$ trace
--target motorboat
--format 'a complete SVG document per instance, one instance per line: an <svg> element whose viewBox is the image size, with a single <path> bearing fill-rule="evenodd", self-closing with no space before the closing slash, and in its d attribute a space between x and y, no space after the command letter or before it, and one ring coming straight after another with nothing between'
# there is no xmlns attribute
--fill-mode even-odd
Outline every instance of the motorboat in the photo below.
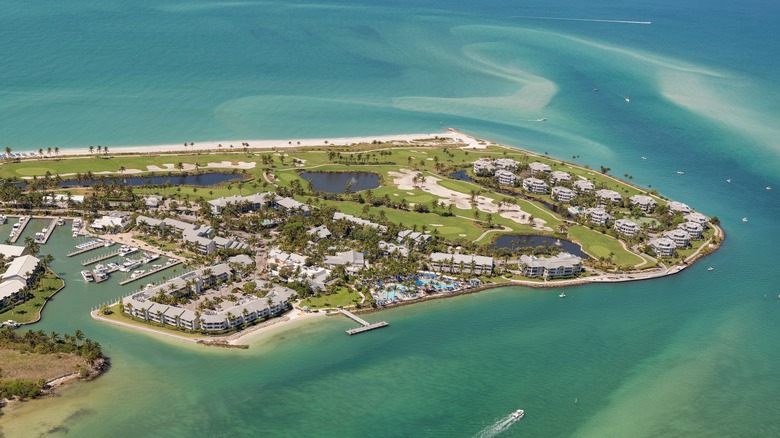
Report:
<svg viewBox="0 0 780 438"><path fill-rule="evenodd" d="M126 245L122 245L119 250L119 255L121 256L125 256L129 255L138 251L138 248L132 247Z"/></svg>
<svg viewBox="0 0 780 438"><path fill-rule="evenodd" d="M129 272L134 268L142 264L141 260L137 260L127 259L122 265L119 270L123 272Z"/></svg>
<svg viewBox="0 0 780 438"><path fill-rule="evenodd" d="M523 418L524 416L524 410L520 409L518 409L512 413L510 417L515 420L518 420Z"/></svg>
<svg viewBox="0 0 780 438"><path fill-rule="evenodd" d="M732 183L732 180L731 179L727 179L726 182L730 184Z"/></svg>
<svg viewBox="0 0 780 438"><path fill-rule="evenodd" d="M114 245L115 243L115 242L110 240L106 240L104 244L104 247L110 247Z"/></svg>
<svg viewBox="0 0 780 438"><path fill-rule="evenodd" d="M683 175L684 173L684 171L679 171L679 170L675 172L679 175Z"/></svg>
<svg viewBox="0 0 780 438"><path fill-rule="evenodd" d="M45 232L36 232L34 238L34 242L39 243L43 243L45 239Z"/></svg>
<svg viewBox="0 0 780 438"><path fill-rule="evenodd" d="M566 297L566 296L565 292L561 292L563 293L559 294L559 297L562 298Z"/></svg>
<svg viewBox="0 0 780 438"><path fill-rule="evenodd" d="M771 186L767 186L766 189L767 190L772 190Z"/></svg>
<svg viewBox="0 0 780 438"><path fill-rule="evenodd" d="M715 268L711 266L706 270L711 271L715 270L713 269Z"/></svg>
<svg viewBox="0 0 780 438"><path fill-rule="evenodd" d="M92 272L88 270L84 270L80 272L85 281L90 282L96 281Z"/></svg>
<svg viewBox="0 0 780 438"><path fill-rule="evenodd" d="M743 223L747 223L748 221L749 220L745 217L743 217L742 220Z"/></svg>
<svg viewBox="0 0 780 438"><path fill-rule="evenodd" d="M57 225L62 226L65 224L65 220L61 217L58 217L57 220Z"/></svg>
<svg viewBox="0 0 780 438"><path fill-rule="evenodd" d="M5 224L7 221L7 216L4 215L0 215L0 224Z"/></svg>

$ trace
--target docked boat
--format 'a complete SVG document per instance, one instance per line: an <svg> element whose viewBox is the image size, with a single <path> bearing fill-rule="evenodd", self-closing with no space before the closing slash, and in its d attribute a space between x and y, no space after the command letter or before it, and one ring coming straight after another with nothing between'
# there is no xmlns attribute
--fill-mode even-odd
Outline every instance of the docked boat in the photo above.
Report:
<svg viewBox="0 0 780 438"><path fill-rule="evenodd" d="M0 224L5 224L7 221L7 216L5 215L0 215Z"/></svg>
<svg viewBox="0 0 780 438"><path fill-rule="evenodd" d="M62 226L65 224L65 220L61 217L58 217L57 220L57 225Z"/></svg>
<svg viewBox="0 0 780 438"><path fill-rule="evenodd" d="M106 240L104 244L104 247L110 247L114 245L115 243L115 242L110 240Z"/></svg>
<svg viewBox="0 0 780 438"><path fill-rule="evenodd" d="M35 233L34 240L34 242L39 243L43 243L45 239L45 231L41 231L43 232L39 232Z"/></svg>
<svg viewBox="0 0 780 438"><path fill-rule="evenodd" d="M90 282L96 281L92 272L88 270L84 270L80 272L85 281Z"/></svg>
<svg viewBox="0 0 780 438"><path fill-rule="evenodd" d="M142 264L143 263L139 260L134 260L130 259L125 261L119 269L120 271L125 272L129 272L134 268Z"/></svg>
<svg viewBox="0 0 780 438"><path fill-rule="evenodd" d="M126 245L122 245L119 250L119 255L122 256L126 256L134 253L138 251L140 249L133 247L131 247Z"/></svg>
<svg viewBox="0 0 780 438"><path fill-rule="evenodd" d="M144 270L136 270L131 274L131 278L137 278L142 276L147 272Z"/></svg>
<svg viewBox="0 0 780 438"><path fill-rule="evenodd" d="M524 416L524 410L520 409L512 413L511 416L512 419L517 420L522 419Z"/></svg>
<svg viewBox="0 0 780 438"><path fill-rule="evenodd" d="M106 266L107 269L112 271L116 270L120 268L120 265L114 262L109 262Z"/></svg>

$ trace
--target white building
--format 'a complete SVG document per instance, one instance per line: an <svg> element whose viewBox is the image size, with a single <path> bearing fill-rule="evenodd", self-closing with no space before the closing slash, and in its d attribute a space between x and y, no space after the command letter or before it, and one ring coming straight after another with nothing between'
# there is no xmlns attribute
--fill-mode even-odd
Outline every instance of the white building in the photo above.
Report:
<svg viewBox="0 0 780 438"><path fill-rule="evenodd" d="M624 219L619 219L615 221L614 229L619 233L624 235L628 237L632 237L639 233L641 229L639 225L634 222L630 220Z"/></svg>
<svg viewBox="0 0 780 438"><path fill-rule="evenodd" d="M40 259L37 258L31 255L24 255L13 260L8 266L5 273L2 274L2 281L18 280L24 282L27 286L40 267Z"/></svg>
<svg viewBox="0 0 780 438"><path fill-rule="evenodd" d="M500 169L495 172L494 176L498 183L503 185L507 185L514 186L518 178L515 174L507 170Z"/></svg>
<svg viewBox="0 0 780 438"><path fill-rule="evenodd" d="M452 254L437 252L431 254L430 258L431 264L431 269L436 272L445 272L449 273L466 272L476 275L488 274L492 273L493 267L493 258L484 256L471 255Z"/></svg>
<svg viewBox="0 0 780 438"><path fill-rule="evenodd" d="M551 167L548 165L544 163L538 162L534 162L529 164L529 168L532 174L539 173L551 173Z"/></svg>
<svg viewBox="0 0 780 438"><path fill-rule="evenodd" d="M538 257L531 255L521 255L519 266L525 277L536 277L551 278L568 276L572 276L581 271L582 271L582 262L581 258L568 253L563 252L553 257Z"/></svg>
<svg viewBox="0 0 780 438"><path fill-rule="evenodd" d="M708 218L704 215L700 213L696 212L692 212L683 216L686 221L697 223L704 227L708 226Z"/></svg>
<svg viewBox="0 0 780 438"><path fill-rule="evenodd" d="M338 253L334 256L326 256L323 261L324 265L331 268L341 265L344 265L347 273L354 275L366 266L364 256L362 253L352 250Z"/></svg>
<svg viewBox="0 0 780 438"><path fill-rule="evenodd" d="M689 246L690 240L690 235L686 232L678 228L673 230L665 231L663 234L663 236L671 240L675 243L678 248L685 248Z"/></svg>
<svg viewBox="0 0 780 438"><path fill-rule="evenodd" d="M617 192L613 190L605 189L601 189L596 191L595 195L597 199L608 202L614 203L618 203L622 201L622 196Z"/></svg>
<svg viewBox="0 0 780 438"><path fill-rule="evenodd" d="M497 169L514 170L518 169L518 162L512 159L506 158L499 158L494 161L494 165Z"/></svg>
<svg viewBox="0 0 780 438"><path fill-rule="evenodd" d="M423 245L432 239L431 235L427 233L418 232L411 230L403 230L398 233L397 238L397 243L404 243L415 246L421 246Z"/></svg>
<svg viewBox="0 0 780 438"><path fill-rule="evenodd" d="M556 184L560 182L568 182L572 180L572 178L570 174L566 172L562 171L552 171L550 180L551 184Z"/></svg>
<svg viewBox="0 0 780 438"><path fill-rule="evenodd" d="M674 253L676 246L675 242L668 238L664 237L652 239L648 242L648 245L655 254L660 257L671 257Z"/></svg>
<svg viewBox="0 0 780 438"><path fill-rule="evenodd" d="M571 201L577 197L577 193L573 190L566 187L558 186L552 187L552 199L556 201L566 203Z"/></svg>
<svg viewBox="0 0 780 438"><path fill-rule="evenodd" d="M478 160L473 163L473 170L474 174L482 176L492 175L495 170L495 167L491 159L483 158Z"/></svg>
<svg viewBox="0 0 780 438"><path fill-rule="evenodd" d="M387 227L370 221L347 214L339 212L335 212L333 219L334 221L339 220L345 220L359 225L377 229L383 232L387 232Z"/></svg>
<svg viewBox="0 0 780 438"><path fill-rule="evenodd" d="M605 225L612 218L606 211L606 210L600 207L592 207L585 209L584 213L587 217L589 222L593 224L600 225Z"/></svg>
<svg viewBox="0 0 780 438"><path fill-rule="evenodd" d="M652 212L656 208L658 204L652 197L644 195L634 195L629 198L630 204L637 207L641 210L645 212Z"/></svg>
<svg viewBox="0 0 780 438"><path fill-rule="evenodd" d="M595 185L593 182L586 180L579 179L575 181L572 185L574 189L580 192L586 192L595 190Z"/></svg>
<svg viewBox="0 0 780 438"><path fill-rule="evenodd" d="M548 190L548 186L546 182L540 179L532 177L523 179L522 184L523 188L530 193L541 194L545 194Z"/></svg>
<svg viewBox="0 0 780 438"><path fill-rule="evenodd" d="M97 233L114 232L121 232L126 230L131 223L130 216L129 214L117 212L113 212L109 215L105 215L95 220L90 224L90 228Z"/></svg>
<svg viewBox="0 0 780 438"><path fill-rule="evenodd" d="M324 224L320 226L311 228L306 232L316 241L318 240L330 238L332 234L329 230Z"/></svg>
<svg viewBox="0 0 780 438"><path fill-rule="evenodd" d="M680 212L684 214L690 213L691 211L690 207L686 204L680 202L674 201L670 201L668 204L669 210L672 212Z"/></svg>
<svg viewBox="0 0 780 438"><path fill-rule="evenodd" d="M381 239L378 243L378 247L380 250L382 255L386 256L397 253L404 257L407 257L409 253L409 249L404 246L395 244L391 242L386 242Z"/></svg>
<svg viewBox="0 0 780 438"><path fill-rule="evenodd" d="M686 232L693 238L697 239L701 238L704 230L704 228L701 224L694 222L685 222L678 225L678 228Z"/></svg>

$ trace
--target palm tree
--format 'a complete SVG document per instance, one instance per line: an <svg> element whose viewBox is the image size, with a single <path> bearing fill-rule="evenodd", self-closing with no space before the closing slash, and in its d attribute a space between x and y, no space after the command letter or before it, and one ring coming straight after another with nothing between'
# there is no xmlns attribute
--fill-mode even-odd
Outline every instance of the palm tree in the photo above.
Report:
<svg viewBox="0 0 780 438"><path fill-rule="evenodd" d="M54 149L55 155L59 156L57 155L59 155L60 151L59 147L55 147Z"/></svg>
<svg viewBox="0 0 780 438"><path fill-rule="evenodd" d="M10 160L10 156L12 151L11 147L6 147L5 150L6 154L6 158L9 158Z"/></svg>
<svg viewBox="0 0 780 438"><path fill-rule="evenodd" d="M92 154L94 153L94 146L89 146L89 153Z"/></svg>

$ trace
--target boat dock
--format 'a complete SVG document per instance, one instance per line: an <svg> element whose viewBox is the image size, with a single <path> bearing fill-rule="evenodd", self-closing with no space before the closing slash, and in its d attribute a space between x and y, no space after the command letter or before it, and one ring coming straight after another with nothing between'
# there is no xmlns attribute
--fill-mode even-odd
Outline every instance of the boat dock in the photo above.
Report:
<svg viewBox="0 0 780 438"><path fill-rule="evenodd" d="M183 262L180 260L176 260L171 263L164 265L156 269L151 270L145 273L135 277L130 277L126 279L119 282L119 285L124 285L143 278L177 265Z"/></svg>
<svg viewBox="0 0 780 438"><path fill-rule="evenodd" d="M52 219L48 227L47 228L41 243L46 244L53 232L58 221L55 217L54 219Z"/></svg>
<svg viewBox="0 0 780 438"><path fill-rule="evenodd" d="M361 327L346 330L346 334L352 335L357 334L376 329L388 326L390 324L384 321L372 324L366 321L354 314L340 307L339 306L338 311L353 320L361 324Z"/></svg>
<svg viewBox="0 0 780 438"><path fill-rule="evenodd" d="M22 234L24 230L28 224L30 220L30 216L21 216L20 219L20 226L10 238L9 242L12 244L16 243L16 242Z"/></svg>
<svg viewBox="0 0 780 438"><path fill-rule="evenodd" d="M88 266L113 257L118 255L119 254L119 250L114 251L86 261L82 262L82 266Z"/></svg>
<svg viewBox="0 0 780 438"><path fill-rule="evenodd" d="M85 244L81 244L82 246L77 246L77 250L67 254L67 257L71 257L105 246L104 241L100 240L94 240L96 241L89 242Z"/></svg>

